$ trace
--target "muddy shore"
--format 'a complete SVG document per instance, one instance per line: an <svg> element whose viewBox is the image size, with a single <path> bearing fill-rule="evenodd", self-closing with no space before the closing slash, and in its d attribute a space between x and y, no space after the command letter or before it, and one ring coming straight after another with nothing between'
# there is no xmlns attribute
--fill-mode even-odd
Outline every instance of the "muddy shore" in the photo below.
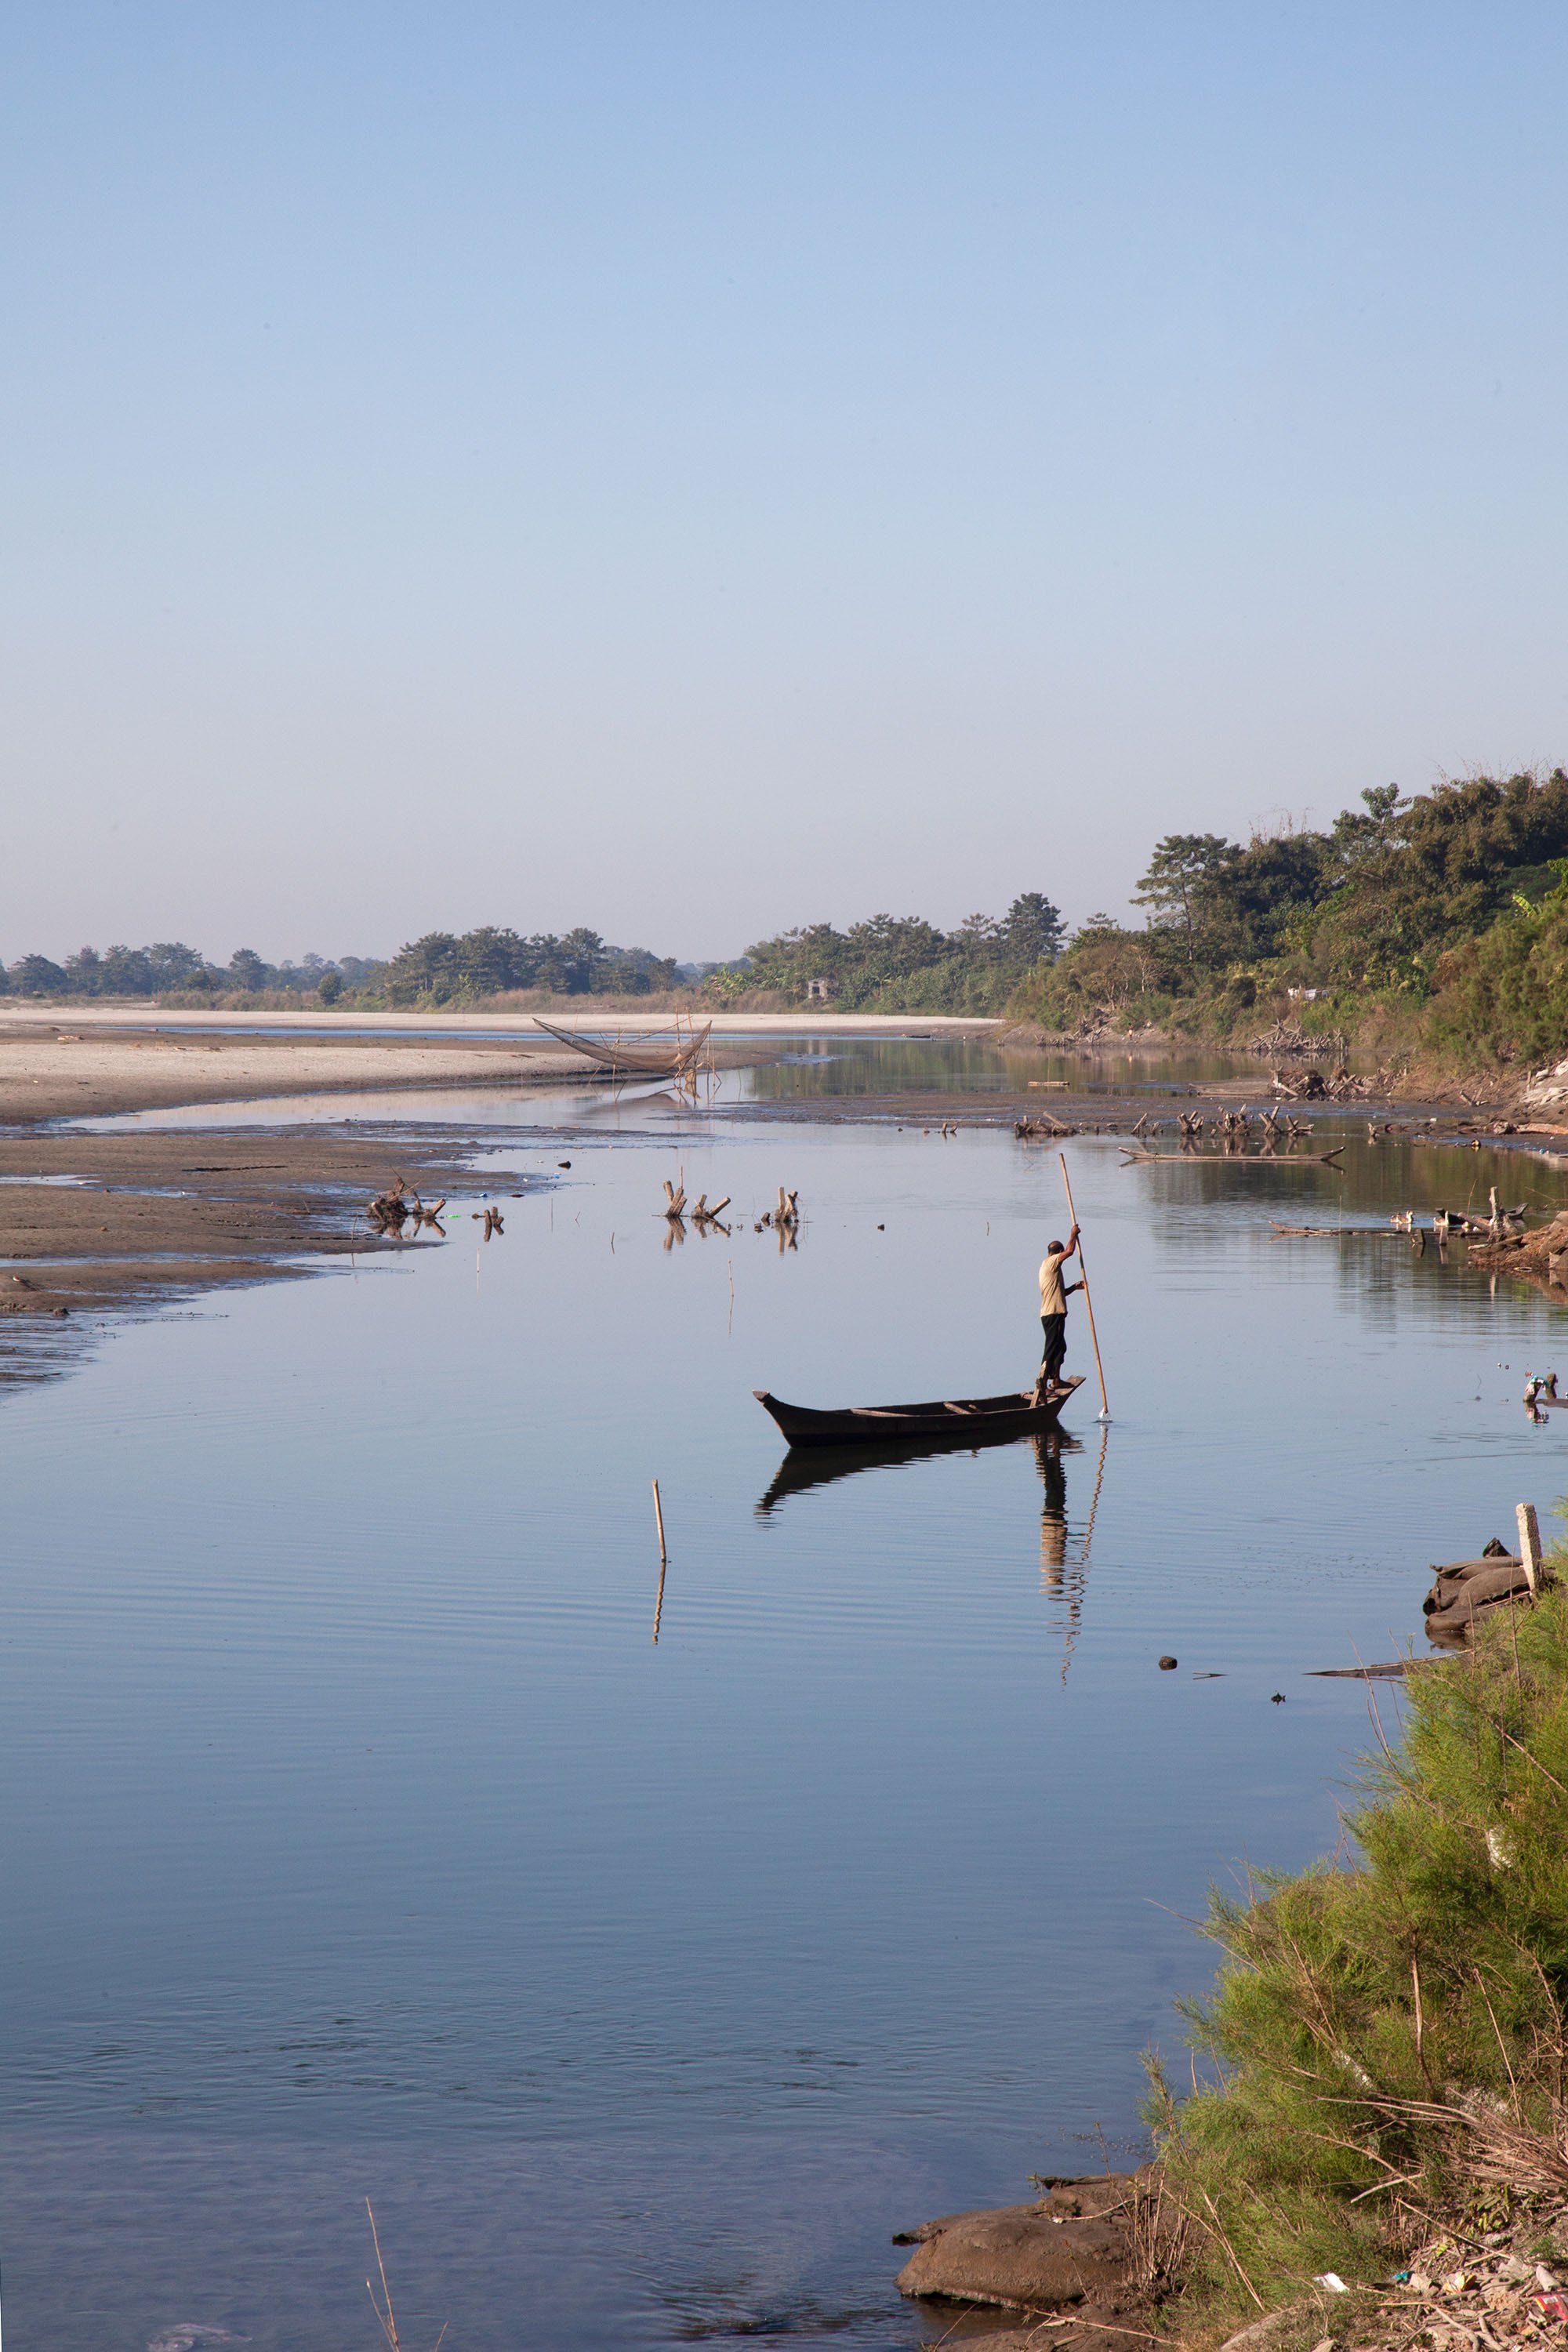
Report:
<svg viewBox="0 0 1568 2352"><path fill-rule="evenodd" d="M70 1027L12 1020L0 1029L0 1383L67 1369L107 1313L146 1311L218 1286L304 1274L307 1260L438 1245L438 1242L373 1235L363 1214L369 1198L401 1174L428 1200L480 1194L464 1162L465 1136L447 1129L296 1127L84 1132L74 1121L137 1111L321 1093L570 1087L588 1074L584 1063L563 1048L525 1049L494 1041L398 1040L156 1034L124 1024ZM518 1191L521 1180L486 1175L485 1187Z"/></svg>
<svg viewBox="0 0 1568 2352"><path fill-rule="evenodd" d="M365 1213L370 1198L400 1175L430 1203L446 1195L454 1216L493 1197L523 1192L530 1180L488 1170L481 1182L464 1164L462 1134L314 1127L205 1129L89 1134L55 1128L0 1137L0 1383L66 1369L107 1314L158 1309L211 1288L305 1274L314 1261L439 1246L439 1238L395 1238L372 1233Z"/></svg>

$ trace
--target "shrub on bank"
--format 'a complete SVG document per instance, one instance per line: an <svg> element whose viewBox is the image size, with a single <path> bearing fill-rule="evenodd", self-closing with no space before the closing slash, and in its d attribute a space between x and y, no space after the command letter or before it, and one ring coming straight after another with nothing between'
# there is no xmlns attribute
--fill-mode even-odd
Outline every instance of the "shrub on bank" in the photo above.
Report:
<svg viewBox="0 0 1568 2352"><path fill-rule="evenodd" d="M1245 1900L1213 1896L1207 1930L1226 1956L1213 1996L1186 2009L1190 2038L1212 2081L1178 2104L1153 2060L1152 2118L1174 2196L1196 2226L1195 2301L1252 2316L1294 2299L1315 2275L1332 2269L1352 2284L1385 2279L1398 2254L1457 2215L1489 2227L1521 2198L1568 2193L1568 1590L1481 1629L1475 1654L1422 1667L1406 1680L1407 1724L1402 1746L1384 1746L1365 1768L1365 1801L1347 1822L1362 1860L1257 1880Z"/></svg>

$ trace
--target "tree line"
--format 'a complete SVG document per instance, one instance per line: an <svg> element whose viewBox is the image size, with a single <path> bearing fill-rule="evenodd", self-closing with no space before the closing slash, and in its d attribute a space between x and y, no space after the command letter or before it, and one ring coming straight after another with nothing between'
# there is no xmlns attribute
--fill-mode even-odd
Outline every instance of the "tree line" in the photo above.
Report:
<svg viewBox="0 0 1568 2352"><path fill-rule="evenodd" d="M358 1004L437 1005L528 992L549 996L643 996L694 986L711 1002L764 997L797 1005L820 997L842 1009L1017 1014L1070 1034L1149 1024L1221 1039L1289 1013L1310 1030L1373 1027L1472 1057L1538 1060L1568 1047L1568 771L1449 782L1411 796L1392 783L1369 789L1322 829L1288 822L1240 842L1215 833L1170 833L1155 843L1133 898L1141 924L1095 913L1068 936L1057 907L1040 891L1021 892L1000 918L972 914L949 932L919 917L878 914L847 927L813 922L759 941L727 965L690 967L641 948L616 948L590 929L525 936L504 927L425 933L385 960L316 957L273 964L247 948L218 967L182 942L80 950L61 963L31 954L0 975L5 989L30 996L351 1000Z"/></svg>
<svg viewBox="0 0 1568 2352"><path fill-rule="evenodd" d="M826 999L846 1010L999 1013L1030 973L1055 962L1066 931L1058 909L1040 891L1018 895L1002 919L973 913L947 934L921 918L876 915L840 932L827 923L811 924L756 943L748 950L742 967L717 983L719 993L763 988L804 1000L816 983Z"/></svg>
<svg viewBox="0 0 1568 2352"><path fill-rule="evenodd" d="M1568 1036L1568 773L1560 769L1452 782L1408 797L1392 784L1369 789L1323 829L1286 824L1241 844L1215 834L1169 834L1155 845L1132 902L1146 912L1142 929L1097 914L1077 930L1058 961L1024 990L1021 1008L1053 1027L1131 1026L1142 1020L1223 1035L1258 1013L1293 1010L1305 1026L1354 1028L1373 1013L1400 1017L1410 1038L1503 1059L1563 1050Z"/></svg>
<svg viewBox="0 0 1568 2352"><path fill-rule="evenodd" d="M309 953L298 961L269 962L251 948L238 950L221 966L182 941L81 949L60 962L32 953L0 970L0 992L44 998L311 997L330 1005L345 998L394 1004L440 1003L515 991L538 990L553 994L609 993L639 995L677 984L678 964L645 950L616 948L587 929L524 938L509 929L486 927L460 935L435 931L404 946L389 960Z"/></svg>
<svg viewBox="0 0 1568 2352"><path fill-rule="evenodd" d="M659 957L642 948L623 949L607 944L595 931L579 927L563 935L543 934L522 937L511 929L485 927L459 935L434 931L405 946L382 968L380 985L392 1003L443 1003L513 992L540 991L557 995L604 994L644 995L676 986L679 971L674 959Z"/></svg>
<svg viewBox="0 0 1568 2352"><path fill-rule="evenodd" d="M1065 931L1058 911L1041 893L1017 897L1003 919L971 915L950 934L917 917L876 916L839 932L827 923L807 926L762 942L728 964L688 966L641 947L617 948L589 928L526 936L500 927L426 933L384 960L308 955L299 962L268 963L255 950L240 949L221 967L182 942L81 950L60 964L38 954L24 956L0 975L0 986L23 996L65 998L287 997L405 1006L449 1004L531 991L551 996L643 996L692 985L718 1001L761 990L805 1002L814 984L847 1010L869 1004L899 1009L1000 1011L1023 978L1058 952Z"/></svg>
<svg viewBox="0 0 1568 2352"><path fill-rule="evenodd" d="M172 993L314 993L331 1003L348 988L371 986L384 967L376 961L347 956L334 961L311 953L297 962L269 963L252 949L238 950L223 967L213 963L184 942L173 941L135 948L117 943L101 951L87 946L59 962L37 953L25 955L6 968L0 965L0 993L43 997L159 998Z"/></svg>

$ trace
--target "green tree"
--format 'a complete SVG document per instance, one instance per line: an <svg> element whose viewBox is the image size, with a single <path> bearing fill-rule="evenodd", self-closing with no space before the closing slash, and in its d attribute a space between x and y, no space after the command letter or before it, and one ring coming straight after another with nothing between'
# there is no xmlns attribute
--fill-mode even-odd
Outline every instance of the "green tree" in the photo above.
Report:
<svg viewBox="0 0 1568 2352"><path fill-rule="evenodd" d="M155 991L153 972L145 950L133 950L123 944L112 944L104 953L100 992L108 995L150 995Z"/></svg>
<svg viewBox="0 0 1568 2352"><path fill-rule="evenodd" d="M1060 953L1065 936L1065 926L1058 908L1039 891L1022 892L1011 904L1000 928L1008 962L1024 971L1043 963L1052 963Z"/></svg>
<svg viewBox="0 0 1568 2352"><path fill-rule="evenodd" d="M1184 934L1189 964L1196 960L1199 908L1205 887L1213 883L1239 854L1236 845L1219 835L1169 835L1157 843L1147 871L1141 878L1132 903L1152 908L1151 928L1177 929Z"/></svg>
<svg viewBox="0 0 1568 2352"><path fill-rule="evenodd" d="M205 960L200 953L181 941L165 941L153 944L143 951L151 976L153 992L190 987L205 970Z"/></svg>
<svg viewBox="0 0 1568 2352"><path fill-rule="evenodd" d="M68 992L70 985L68 976L62 967L41 954L31 954L22 958L10 968L9 979L12 991L17 994L38 995L58 995Z"/></svg>
<svg viewBox="0 0 1568 2352"><path fill-rule="evenodd" d="M435 931L402 947L388 966L388 994L393 1003L408 1003L424 995L437 1003L446 1002L460 991L461 980L456 936Z"/></svg>
<svg viewBox="0 0 1568 2352"><path fill-rule="evenodd" d="M258 952L250 949L239 949L232 955L227 967L226 975L232 988L248 992L259 992L268 984L269 968Z"/></svg>

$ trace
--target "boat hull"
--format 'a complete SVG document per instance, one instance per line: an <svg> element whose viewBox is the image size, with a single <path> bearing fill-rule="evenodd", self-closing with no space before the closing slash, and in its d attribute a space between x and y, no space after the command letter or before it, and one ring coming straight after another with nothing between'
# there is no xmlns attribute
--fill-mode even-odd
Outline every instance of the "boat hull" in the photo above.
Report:
<svg viewBox="0 0 1568 2352"><path fill-rule="evenodd" d="M1082 1381L1077 1375L1055 1388L1043 1402L1036 1404L1030 1391L973 1400L942 1400L886 1407L824 1411L791 1405L764 1391L752 1391L792 1446L851 1445L861 1447L937 1442L966 1447L1049 1430L1057 1425L1060 1411Z"/></svg>

